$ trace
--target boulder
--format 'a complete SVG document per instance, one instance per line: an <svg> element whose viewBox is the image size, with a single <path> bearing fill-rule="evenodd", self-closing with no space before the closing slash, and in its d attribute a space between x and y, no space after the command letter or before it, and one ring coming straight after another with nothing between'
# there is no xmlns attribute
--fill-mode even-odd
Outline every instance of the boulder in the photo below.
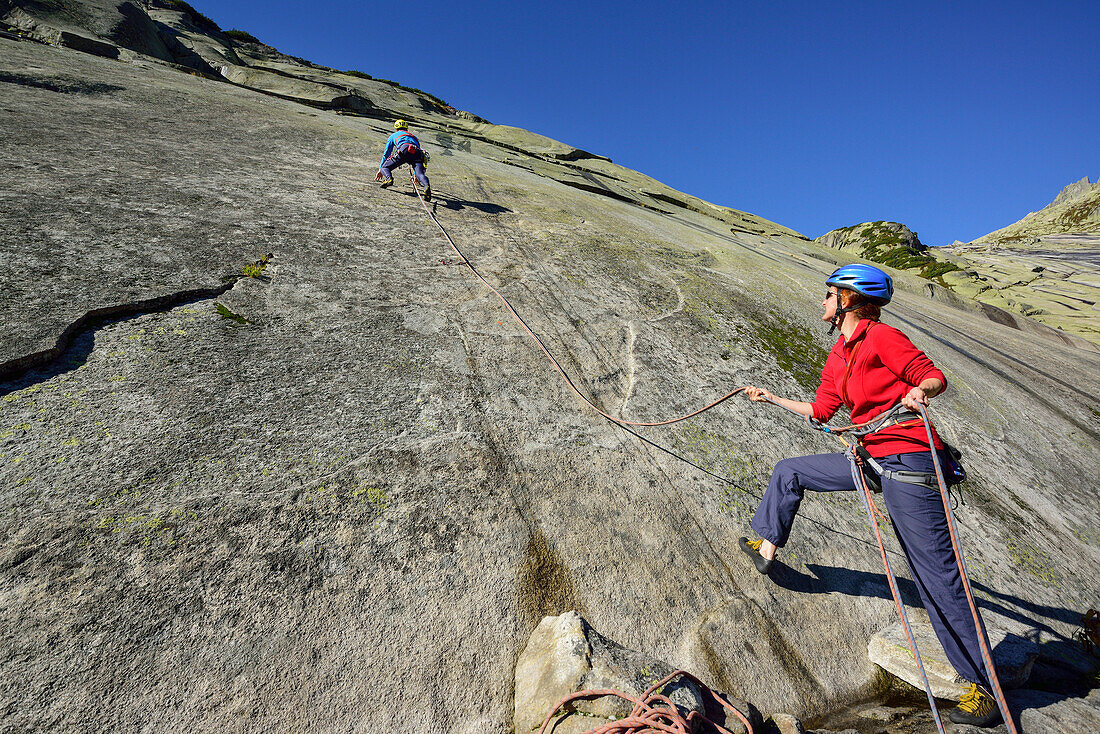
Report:
<svg viewBox="0 0 1100 734"><path fill-rule="evenodd" d="M666 664L622 647L600 635L574 610L558 616L545 616L531 635L516 665L515 701L515 727L517 732L537 730L551 709L563 698L577 691L589 689L606 689L617 690L638 697L650 686L672 671ZM623 718L633 709L629 702L611 697L571 702L566 710L608 720ZM688 683L677 688L672 699L686 710L704 711L702 696L693 684Z"/></svg>
<svg viewBox="0 0 1100 734"><path fill-rule="evenodd" d="M772 730L777 734L805 734L805 730L800 720L792 715L783 713L772 714L769 721Z"/></svg>
<svg viewBox="0 0 1100 734"><path fill-rule="evenodd" d="M559 616L544 617L531 635L516 665L514 726L517 733L537 731L550 711L565 697L580 690L616 690L637 698L674 670L668 664L609 640L591 627L577 611L571 611ZM628 701L611 695L571 702L564 709L566 713L554 726L555 733L587 730L612 720L620 719L630 714L634 706ZM685 716L692 711L708 716L707 701L703 693L693 682L678 677L663 691ZM726 698L746 715L750 715L751 706ZM744 731L737 719L724 725L732 731Z"/></svg>
<svg viewBox="0 0 1100 734"><path fill-rule="evenodd" d="M1000 683L1004 689L1019 688L1026 683L1039 652L1038 644L1028 638L993 627L987 628ZM911 626L933 694L938 698L956 701L964 695L970 683L959 677L948 661L930 624L915 622ZM868 658L883 669L919 689L924 690L920 674L909 647L902 625L898 623L872 637L868 645Z"/></svg>

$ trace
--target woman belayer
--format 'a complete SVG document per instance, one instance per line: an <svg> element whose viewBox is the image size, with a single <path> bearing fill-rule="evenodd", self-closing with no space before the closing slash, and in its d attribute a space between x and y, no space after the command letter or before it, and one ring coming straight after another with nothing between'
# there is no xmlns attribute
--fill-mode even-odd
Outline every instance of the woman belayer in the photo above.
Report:
<svg viewBox="0 0 1100 734"><path fill-rule="evenodd" d="M896 422L863 438L864 449L885 472L880 480L886 506L922 601L950 663L972 686L949 716L953 722L989 727L1002 721L990 689L976 628L955 558L942 497L934 483L913 483L912 477L933 475L934 467L924 423L919 420ZM891 300L894 286L889 275L873 266L858 264L839 267L828 279L822 319L842 333L827 358L814 402L800 402L779 397L752 385L744 390L751 400L773 402L809 418L825 423L843 403L850 409L853 423L867 423L899 403L916 413L946 387L946 377L902 332L879 321L881 307ZM761 537L753 541L741 537L740 546L761 573L768 575L778 548L785 546L805 490L835 491L856 489L847 455L836 453L787 459L778 463L750 527ZM933 431L933 441L943 467L948 462L940 439ZM905 482L894 478L893 472L904 472Z"/></svg>

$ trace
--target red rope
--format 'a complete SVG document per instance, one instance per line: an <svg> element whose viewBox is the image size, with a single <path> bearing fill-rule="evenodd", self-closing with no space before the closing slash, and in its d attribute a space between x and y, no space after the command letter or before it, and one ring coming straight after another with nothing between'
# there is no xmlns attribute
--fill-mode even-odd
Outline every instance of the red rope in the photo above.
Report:
<svg viewBox="0 0 1100 734"><path fill-rule="evenodd" d="M695 730L682 728L694 717L690 714L686 721L663 706L654 709L653 703L667 703L674 713L675 707L663 697L652 695L654 691L677 674L682 674L705 688L700 681L684 671L677 671L651 689L639 700L616 691L583 691L564 698L546 719L543 730L558 708L574 699L596 695L615 695L635 703L635 711L629 718L594 729L592 734L660 732L690 732ZM413 187L425 211L444 236L461 260L482 283L493 292L524 330L532 337L572 391L600 415L620 425L647 427L673 424L698 415L718 405L746 389L741 387L688 414L660 421L629 421L605 412L578 388L541 339L522 318L507 299L483 277L461 251L427 205L414 178ZM938 461L934 461L954 552L977 632L982 654L998 705L1010 734L1017 733L996 673L986 634L972 592L959 546L953 517L947 497L946 486ZM894 581L876 518L886 519L875 505L865 482L863 489L888 578ZM908 640L923 677L924 672L897 589L890 583L895 603L904 623ZM870 422L829 429L829 433L840 434L867 426ZM744 716L717 695L710 692L722 705L731 710L753 731ZM929 446L933 446L930 420L922 407L921 416L928 432ZM933 714L939 729L944 731L933 703ZM720 732L727 733L725 729L712 724ZM925 677L926 688L931 696Z"/></svg>
<svg viewBox="0 0 1100 734"><path fill-rule="evenodd" d="M679 422L695 416L716 406L743 391L747 388L741 387L690 413L666 420L648 422L642 421L631 421L609 414L600 408L578 388L538 335L527 324L504 296L482 276L459 248L436 218L424 200L414 179L413 187L425 211L440 230L452 248L461 259L461 264L465 264L481 282L494 293L519 324L535 341L571 389L575 393L594 410L602 416L616 423L623 425L645 427L667 425Z"/></svg>
<svg viewBox="0 0 1100 734"><path fill-rule="evenodd" d="M939 734L945 734L945 730L938 711L921 656L912 633L911 626L900 595L900 591L886 551L878 519L886 523L886 518L874 503L871 491L864 476L857 463L859 458L854 452L854 447L841 438L848 447L848 453L852 466L853 481L858 480L857 487L861 494L879 549L894 603L902 623L909 647L919 671L925 690L936 727Z"/></svg>
<svg viewBox="0 0 1100 734"><path fill-rule="evenodd" d="M941 498L948 523L949 534L957 565L970 609L987 674L996 701L1009 734L1019 734L1011 714L998 677L987 634L972 591L965 563L960 546L953 512L948 499L945 479L939 462L932 448L933 461ZM924 406L919 406L922 419L924 423L929 444L933 446L932 424Z"/></svg>
<svg viewBox="0 0 1100 734"><path fill-rule="evenodd" d="M613 696L632 702L634 707L630 715L622 719L608 722L589 730L584 734L653 734L658 732L672 734L695 734L701 725L709 726L719 734L733 734L728 730L695 711L691 711L685 716L680 714L678 709L668 697L656 692L678 676L690 680L727 710L733 713L746 727L748 734L753 734L753 727L746 716L694 676L683 670L676 670L649 688L638 699L623 692L607 689L584 690L570 694L559 701L547 715L538 734L544 734L554 717L564 706L578 699L605 696Z"/></svg>

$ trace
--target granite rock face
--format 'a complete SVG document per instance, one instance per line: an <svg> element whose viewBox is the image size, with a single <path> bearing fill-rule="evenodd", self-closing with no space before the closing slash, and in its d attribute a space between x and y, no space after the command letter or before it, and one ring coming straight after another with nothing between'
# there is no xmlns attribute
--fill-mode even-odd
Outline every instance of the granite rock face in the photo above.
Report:
<svg viewBox="0 0 1100 734"><path fill-rule="evenodd" d="M1097 297L1097 288L1100 284L1100 233L1045 234L1021 239L953 245L945 249L964 269L945 274L943 279L955 292L1003 313L1007 323L1016 318L1011 314L1020 314L1069 334L1100 344L1100 308Z"/></svg>
<svg viewBox="0 0 1100 734"><path fill-rule="evenodd" d="M1024 732L1093 732L1100 731L1100 689L1096 689L1084 696L1073 696L1037 691L1028 691L1013 697L1012 707L1018 713L1019 721Z"/></svg>
<svg viewBox="0 0 1100 734"><path fill-rule="evenodd" d="M1027 215L1020 221L965 244L957 243L942 249L944 255L953 259L962 269L944 275L944 281L958 293L998 309L1026 316L1049 326L1100 344L1100 307L1096 289L1100 286L1100 183L1090 183L1087 177L1066 187L1047 207Z"/></svg>
<svg viewBox="0 0 1100 734"><path fill-rule="evenodd" d="M1017 222L978 238L969 244L988 243L1010 244L1021 241L1027 241L1050 235L1080 233L1091 233L1100 235L1100 182L1092 183L1087 176L1065 187L1050 204L1038 211L1030 213Z"/></svg>
<svg viewBox="0 0 1100 734"><path fill-rule="evenodd" d="M792 397L810 397L830 345L817 311L823 279L843 256L766 220L694 199L591 153L452 110L422 93L349 75L333 90L333 72L206 32L181 15L172 31L214 74L116 45L117 58L0 36L0 369L0 715L11 730L374 731L508 732L513 723L514 664L541 619L576 609L608 638L742 696L762 709L806 717L869 694L878 680L865 640L894 621L893 605L856 496L808 497L779 568L767 580L743 563L737 547L775 460L837 448L830 440L761 405L731 401L691 422L630 432L599 418L575 398L499 304L456 260L404 180L383 192L370 183L395 116L407 117L431 154L435 213L477 268L513 302L582 389L609 412L637 420L677 416L750 381ZM973 308L929 297L921 279L897 272L898 294L884 319L909 334L949 376L950 388L931 411L943 433L965 448L972 479L958 521L983 613L991 626L1025 624L1068 646L1080 613L1100 595L1100 518L1093 479L1100 473L1100 358L1066 341L997 323ZM235 57L272 88L241 88L216 71ZM257 278L242 270L268 252L275 256Z"/></svg>

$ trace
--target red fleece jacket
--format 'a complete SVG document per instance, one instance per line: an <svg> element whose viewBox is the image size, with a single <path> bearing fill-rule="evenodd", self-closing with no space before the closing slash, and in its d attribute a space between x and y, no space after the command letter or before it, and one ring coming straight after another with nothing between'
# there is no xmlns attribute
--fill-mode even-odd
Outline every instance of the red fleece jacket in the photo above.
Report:
<svg viewBox="0 0 1100 734"><path fill-rule="evenodd" d="M897 404L912 388L928 378L937 378L946 386L946 377L901 331L882 323L866 319L860 321L850 339L839 338L827 358L813 405L813 418L823 422L829 420L843 403L850 409L852 423L866 423ZM924 424L918 420L888 427L864 438L864 445L873 457L929 450ZM933 433L936 449L943 449L940 438Z"/></svg>

